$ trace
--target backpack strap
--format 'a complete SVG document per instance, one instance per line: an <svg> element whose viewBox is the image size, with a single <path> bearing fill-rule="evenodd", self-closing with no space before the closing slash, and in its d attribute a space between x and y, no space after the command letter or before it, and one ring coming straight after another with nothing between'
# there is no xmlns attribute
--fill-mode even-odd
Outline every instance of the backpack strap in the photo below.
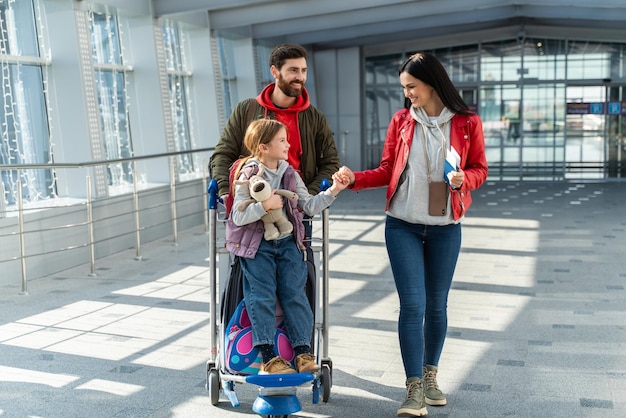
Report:
<svg viewBox="0 0 626 418"><path fill-rule="evenodd" d="M244 163L243 159L241 158L234 162L231 166L229 174L229 185L230 189L225 206L226 208L226 216L229 216L234 202L234 189L235 191L234 183L237 179L234 177L239 177L239 175L243 173L247 179L257 174L259 170L259 166L256 164L245 169L242 169L241 165Z"/></svg>

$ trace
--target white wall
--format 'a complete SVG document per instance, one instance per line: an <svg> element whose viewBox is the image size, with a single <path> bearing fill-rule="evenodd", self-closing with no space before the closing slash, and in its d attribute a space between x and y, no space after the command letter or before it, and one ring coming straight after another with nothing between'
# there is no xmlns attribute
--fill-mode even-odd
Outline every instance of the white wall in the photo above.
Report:
<svg viewBox="0 0 626 418"><path fill-rule="evenodd" d="M219 137L219 124L215 85L215 76L213 68L213 60L211 55L210 38L210 31L208 27L189 27L185 29L189 36L189 59L193 76L190 93L193 135L198 148L205 148L215 146Z"/></svg>
<svg viewBox="0 0 626 418"><path fill-rule="evenodd" d="M130 131L132 138L133 152L136 156L167 153L167 140L165 131L163 101L161 92L156 49L154 40L155 34L154 26L160 24L149 16L128 17L128 23L125 46L129 49L130 63L134 70L128 74L128 90ZM170 180L169 166L166 159L137 161L137 173L147 173L147 182L169 184Z"/></svg>
<svg viewBox="0 0 626 418"><path fill-rule="evenodd" d="M233 41L236 77L238 102L251 97L255 97L260 93L257 89L256 84L256 78L253 47L251 38L244 38ZM261 65L266 65L268 64L261 63ZM233 103L234 108L235 103Z"/></svg>
<svg viewBox="0 0 626 418"><path fill-rule="evenodd" d="M49 80L50 126L55 162L59 163L64 162L69 163L84 162L92 159L87 122L87 117L79 58L79 49L73 2L72 0L56 0L45 3L45 8L47 28L48 46L51 52L51 62L47 69ZM84 197L86 193L85 179L88 172L84 170L79 176L75 171L57 170L58 195L63 196Z"/></svg>

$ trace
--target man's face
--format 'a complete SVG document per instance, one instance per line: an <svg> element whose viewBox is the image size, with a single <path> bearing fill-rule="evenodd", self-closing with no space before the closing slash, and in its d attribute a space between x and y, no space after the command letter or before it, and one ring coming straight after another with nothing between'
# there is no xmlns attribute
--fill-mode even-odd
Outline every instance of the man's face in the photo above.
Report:
<svg viewBox="0 0 626 418"><path fill-rule="evenodd" d="M293 59L287 59L281 69L279 70L274 66L271 67L272 74L276 80L277 87L287 96L292 97L297 97L301 95L306 79L307 72L306 59L304 58L295 58Z"/></svg>

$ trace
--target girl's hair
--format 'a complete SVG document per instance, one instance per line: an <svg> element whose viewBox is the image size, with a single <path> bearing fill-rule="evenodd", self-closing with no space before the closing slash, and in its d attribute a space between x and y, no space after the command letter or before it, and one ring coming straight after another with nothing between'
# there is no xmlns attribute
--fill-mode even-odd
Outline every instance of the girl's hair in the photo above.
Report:
<svg viewBox="0 0 626 418"><path fill-rule="evenodd" d="M250 158L260 156L259 149L259 145L270 143L281 129L286 129L284 124L274 119L258 119L253 121L249 124L244 137L244 144L250 153L250 155L240 159L236 167L234 167L234 172L233 179L238 179L241 169ZM234 185L230 184L233 188L232 192L234 195Z"/></svg>
<svg viewBox="0 0 626 418"><path fill-rule="evenodd" d="M276 120L264 118L266 119L258 119L251 122L246 131L244 138L244 144L253 157L259 157L259 145L270 143L281 129L286 129L284 124Z"/></svg>
<svg viewBox="0 0 626 418"><path fill-rule="evenodd" d="M401 66L399 70L399 75L405 72L409 74L434 88L445 106L455 113L468 114L472 113L467 105L450 79L445 69L439 60L432 54L425 52L418 52L407 59ZM405 99L405 109L411 106L410 100Z"/></svg>

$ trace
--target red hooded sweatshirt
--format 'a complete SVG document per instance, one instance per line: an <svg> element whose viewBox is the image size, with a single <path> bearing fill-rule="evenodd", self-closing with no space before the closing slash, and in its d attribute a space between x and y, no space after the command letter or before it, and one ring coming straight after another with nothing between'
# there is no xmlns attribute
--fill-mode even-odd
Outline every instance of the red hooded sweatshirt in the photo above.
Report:
<svg viewBox="0 0 626 418"><path fill-rule="evenodd" d="M288 162L299 172L301 172L301 157L302 149L301 142L298 119L298 113L306 109L310 106L309 96L307 90L303 87L301 95L296 98L296 102L288 108L281 108L276 106L271 100L271 95L275 87L275 83L271 83L263 89L257 98L257 102L266 109L266 113L271 112L275 114L275 118L287 127L287 137L290 147L288 154Z"/></svg>

